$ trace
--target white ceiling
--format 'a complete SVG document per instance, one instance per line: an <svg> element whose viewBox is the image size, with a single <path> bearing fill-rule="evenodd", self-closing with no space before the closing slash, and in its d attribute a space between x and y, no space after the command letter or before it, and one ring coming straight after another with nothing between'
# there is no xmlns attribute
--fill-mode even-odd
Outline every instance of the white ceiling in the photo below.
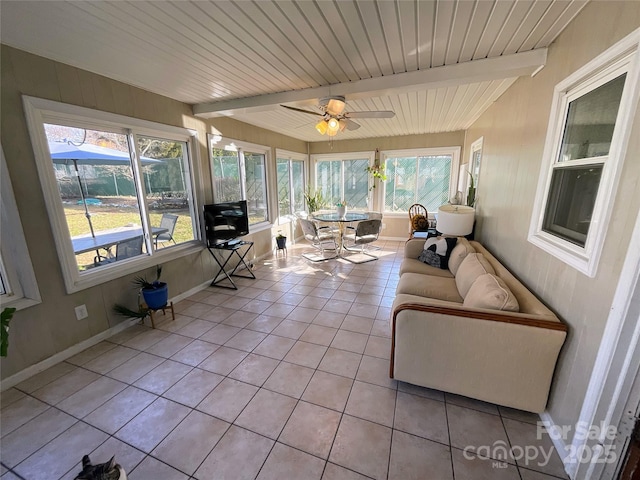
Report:
<svg viewBox="0 0 640 480"><path fill-rule="evenodd" d="M531 74L545 64L546 48L585 5L585 0L432 0L178 1L25 1L1 0L0 9L2 43L93 72L194 105L194 113L205 117L231 115L239 120L307 141L327 140L312 128L317 118L280 107L282 103L315 111L318 98L328 95L345 95L348 111L392 110L397 113L394 119L357 119L363 128L339 133L337 139L342 139L452 131L466 128L521 75Z"/></svg>

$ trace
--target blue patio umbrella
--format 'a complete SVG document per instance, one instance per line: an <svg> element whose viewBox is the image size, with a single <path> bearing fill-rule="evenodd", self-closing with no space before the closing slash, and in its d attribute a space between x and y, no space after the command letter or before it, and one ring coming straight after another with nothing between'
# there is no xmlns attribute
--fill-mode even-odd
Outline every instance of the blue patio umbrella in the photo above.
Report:
<svg viewBox="0 0 640 480"><path fill-rule="evenodd" d="M84 143L80 145L76 145L66 142L62 142L48 141L50 155L53 163L65 165L73 164L80 190L82 200L92 236L96 237L93 228L87 203L82 186L82 182L78 170L78 165L109 165L124 166L130 164L130 157L128 152L123 152L113 149ZM162 161L145 157L141 157L141 161L142 165L160 164Z"/></svg>

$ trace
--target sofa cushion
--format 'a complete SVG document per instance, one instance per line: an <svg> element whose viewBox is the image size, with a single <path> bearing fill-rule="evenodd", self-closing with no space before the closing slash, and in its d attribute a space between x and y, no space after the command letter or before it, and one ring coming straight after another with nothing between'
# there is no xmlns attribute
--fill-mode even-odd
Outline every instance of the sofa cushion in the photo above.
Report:
<svg viewBox="0 0 640 480"><path fill-rule="evenodd" d="M457 240L457 237L431 237L426 240L423 251L418 258L419 260L432 266L443 269L448 269L449 258Z"/></svg>
<svg viewBox="0 0 640 480"><path fill-rule="evenodd" d="M465 257L457 271L455 278L457 287L460 295L465 298L472 285L479 276L488 273L495 274L495 270L487 260L481 253L470 253Z"/></svg>
<svg viewBox="0 0 640 480"><path fill-rule="evenodd" d="M404 273L401 277L396 290L396 294L405 294L414 295L427 298L454 302L462 304L463 298L459 295L454 278L449 278L437 276L427 276L415 273Z"/></svg>
<svg viewBox="0 0 640 480"><path fill-rule="evenodd" d="M467 239L463 237L459 237L456 245L451 253L448 264L450 272L455 276L462 262L466 256L470 253L475 253L475 249L471 245Z"/></svg>
<svg viewBox="0 0 640 480"><path fill-rule="evenodd" d="M497 276L490 274L483 274L478 277L472 285L464 299L463 306L471 308L478 308L518 312L519 306L517 299L502 280Z"/></svg>
<svg viewBox="0 0 640 480"><path fill-rule="evenodd" d="M399 274L401 276L407 273L412 273L449 278L453 279L454 277L448 269L444 270L436 267L433 267L420 261L416 258L405 258L402 262L400 267Z"/></svg>

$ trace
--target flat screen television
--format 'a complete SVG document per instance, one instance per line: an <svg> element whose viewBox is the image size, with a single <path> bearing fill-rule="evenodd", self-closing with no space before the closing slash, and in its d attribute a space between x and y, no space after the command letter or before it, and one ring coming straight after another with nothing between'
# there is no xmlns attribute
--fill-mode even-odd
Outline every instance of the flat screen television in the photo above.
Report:
<svg viewBox="0 0 640 480"><path fill-rule="evenodd" d="M223 244L229 241L248 234L249 232L249 223L247 209L247 203L244 201L229 202L206 205L204 205L204 214L206 238L208 246Z"/></svg>

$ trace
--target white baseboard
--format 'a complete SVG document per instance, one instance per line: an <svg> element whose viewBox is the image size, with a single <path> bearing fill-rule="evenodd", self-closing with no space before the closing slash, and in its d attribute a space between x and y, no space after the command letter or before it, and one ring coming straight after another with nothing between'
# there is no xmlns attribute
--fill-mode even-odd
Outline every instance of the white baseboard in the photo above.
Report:
<svg viewBox="0 0 640 480"><path fill-rule="evenodd" d="M96 335L60 352L5 379L0 382L0 391L4 391L41 372L81 352L86 349L103 341L137 323L139 319L129 319Z"/></svg>
<svg viewBox="0 0 640 480"><path fill-rule="evenodd" d="M0 382L0 391L6 390L39 373L81 352L86 349L103 341L137 323L139 319L130 319L122 322L117 325L60 352L5 379ZM176 303L193 295L201 291L210 286L212 281L208 280L196 286L171 298L170 301ZM272 255L270 251L250 261L254 263ZM224 274L220 274L216 279L217 280L224 278Z"/></svg>
<svg viewBox="0 0 640 480"><path fill-rule="evenodd" d="M565 470L570 479L573 479L576 466L570 462L570 459L567 454L571 449L559 435L550 435L551 440L560 457L563 462ZM540 414L541 419L545 425L557 426L557 431L562 431L562 427L556 425L553 419L547 411Z"/></svg>
<svg viewBox="0 0 640 480"><path fill-rule="evenodd" d="M0 382L0 391L4 391L41 372L81 352L86 349L99 343L122 331L131 326L135 325L139 320L134 318L126 320L98 334L60 352L5 379ZM170 299L171 301L176 303L200 291L209 286L210 282L209 280Z"/></svg>

